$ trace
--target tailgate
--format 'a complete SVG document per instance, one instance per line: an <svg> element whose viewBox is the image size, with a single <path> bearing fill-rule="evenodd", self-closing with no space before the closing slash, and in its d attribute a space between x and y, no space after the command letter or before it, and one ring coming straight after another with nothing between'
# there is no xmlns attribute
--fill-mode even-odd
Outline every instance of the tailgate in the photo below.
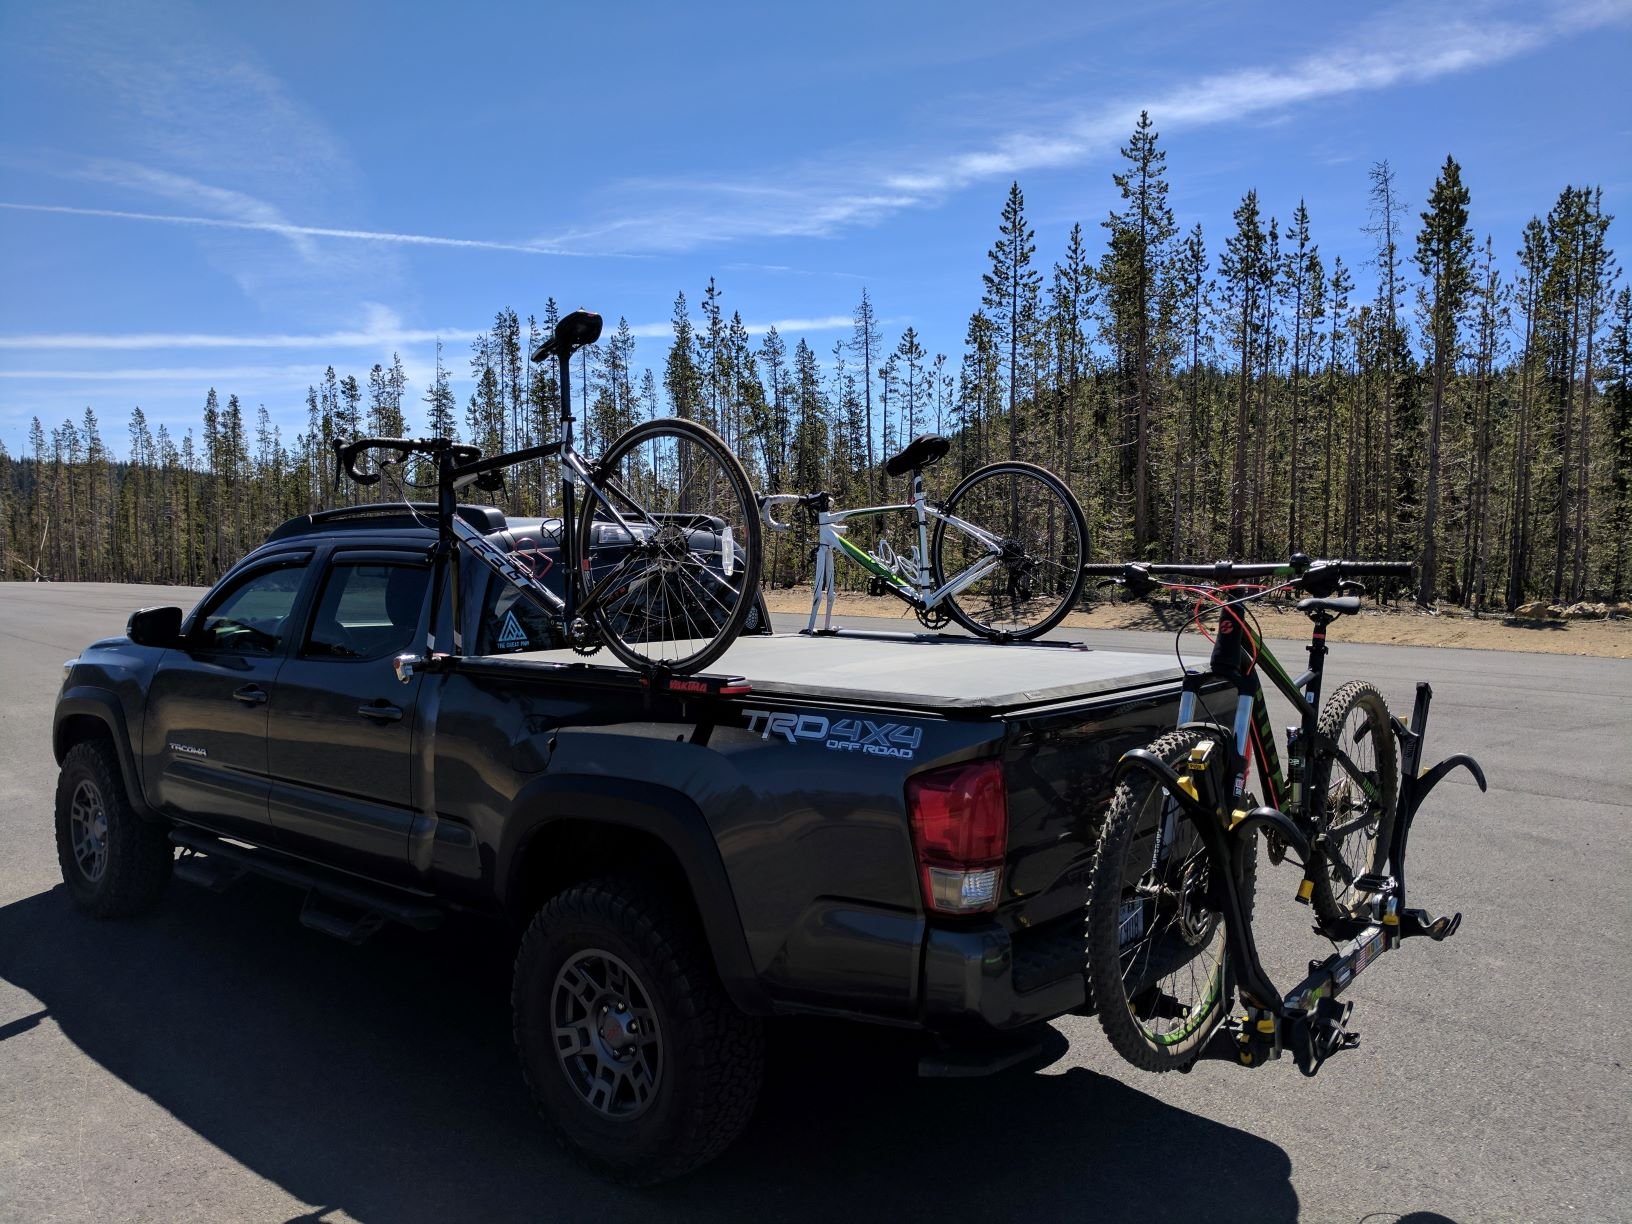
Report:
<svg viewBox="0 0 1632 1224"><path fill-rule="evenodd" d="M1173 682L1102 695L1065 706L1010 716L1003 751L1009 818L1009 841L1000 914L1012 933L1063 924L1061 939L1071 944L1080 958L1080 924L1086 893L1088 862L1097 830L1112 793L1111 770L1124 751L1145 745L1175 725L1181 688L1176 676Z"/></svg>

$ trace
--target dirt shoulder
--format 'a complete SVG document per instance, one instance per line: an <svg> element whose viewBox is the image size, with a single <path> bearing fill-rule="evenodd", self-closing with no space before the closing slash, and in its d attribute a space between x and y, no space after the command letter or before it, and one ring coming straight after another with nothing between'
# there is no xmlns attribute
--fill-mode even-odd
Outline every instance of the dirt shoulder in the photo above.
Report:
<svg viewBox="0 0 1632 1224"><path fill-rule="evenodd" d="M1329 631L1333 641L1501 650L1632 659L1632 620L1575 620L1510 618L1490 615L1477 618L1459 610L1431 614L1417 609L1366 608L1358 615L1339 619ZM1189 619L1189 608L1136 601L1102 603L1089 610L1072 613L1064 623L1070 628L1174 631ZM835 614L903 620L903 627L917 627L911 611L894 598L841 593L835 602ZM1256 611L1266 637L1281 639L1306 639L1308 621L1288 604L1259 604ZM810 588L766 590L768 609L778 613L809 613Z"/></svg>

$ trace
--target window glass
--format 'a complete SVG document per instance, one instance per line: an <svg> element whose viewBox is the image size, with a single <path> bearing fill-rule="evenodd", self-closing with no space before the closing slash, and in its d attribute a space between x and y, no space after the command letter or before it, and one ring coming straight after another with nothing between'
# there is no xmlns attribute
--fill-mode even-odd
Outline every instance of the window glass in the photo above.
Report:
<svg viewBox="0 0 1632 1224"><path fill-rule="evenodd" d="M343 659L376 659L409 649L418 630L431 571L422 565L375 562L350 564L340 561L329 570L304 652L307 656Z"/></svg>
<svg viewBox="0 0 1632 1224"><path fill-rule="evenodd" d="M259 572L232 588L202 615L193 633L193 642L201 649L243 654L268 655L278 653L282 647L289 617L306 572L305 562Z"/></svg>
<svg viewBox="0 0 1632 1224"><path fill-rule="evenodd" d="M481 654L497 654L558 648L563 645L555 620L519 588L495 575L487 585L485 601L480 619L476 653Z"/></svg>

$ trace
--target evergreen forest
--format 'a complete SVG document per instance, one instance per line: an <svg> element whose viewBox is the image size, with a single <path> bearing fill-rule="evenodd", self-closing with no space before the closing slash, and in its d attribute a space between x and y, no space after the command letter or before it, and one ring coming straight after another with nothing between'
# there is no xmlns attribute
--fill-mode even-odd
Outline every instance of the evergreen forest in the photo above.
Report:
<svg viewBox="0 0 1632 1224"><path fill-rule="evenodd" d="M880 464L918 433L946 433L955 445L930 482L943 495L962 474L993 459L1019 457L1064 475L1089 514L1091 560L1283 559L1290 553L1418 561L1417 599L1489 610L1628 595L1632 562L1632 295L1620 280L1599 188L1564 185L1518 233L1480 234L1470 224L1470 188L1456 159L1447 157L1432 183L1412 184L1416 207L1386 160L1368 170L1364 268L1322 257L1319 225L1300 201L1280 215L1249 189L1224 233L1180 230L1170 205L1167 157L1151 118L1143 114L1120 155L1108 215L1046 238L1056 257L1042 256L1019 183L1008 188L962 336L923 337L912 325L893 335L864 288L849 333L819 351L804 337L750 333L715 281L674 299L672 340L640 359L627 321L609 327L573 370L581 449L591 456L640 418L673 414L705 422L726 438L764 491L831 490L841 507L902 495ZM117 429L92 409L53 426L34 418L23 454L0 453L0 571L8 578L208 584L289 516L379 493L334 486L329 441L363 434L452 434L494 452L554 437L558 388L525 358L556 322L553 300L534 316L502 308L468 353L472 394L458 404L441 348L431 386L413 392L395 354L358 375L329 369L305 397L305 428L289 437L267 408L207 389L197 430L153 429L138 406ZM514 471L503 508L527 516L551 513L554 471ZM809 580L805 548L780 546L766 557L767 582Z"/></svg>

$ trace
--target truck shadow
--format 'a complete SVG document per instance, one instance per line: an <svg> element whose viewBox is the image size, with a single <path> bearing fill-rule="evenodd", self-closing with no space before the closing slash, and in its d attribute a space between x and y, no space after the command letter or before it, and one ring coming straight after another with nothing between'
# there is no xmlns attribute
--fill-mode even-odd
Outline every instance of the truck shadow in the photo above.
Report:
<svg viewBox="0 0 1632 1224"><path fill-rule="evenodd" d="M0 1031L0 1043L50 1019L82 1052L240 1163L313 1208L301 1220L321 1220L337 1208L361 1220L711 1218L740 1215L766 1219L1012 1218L1293 1220L1298 1209L1286 1153L1261 1137L1182 1111L1084 1068L965 1081L918 1081L904 1041L888 1033L803 1023L778 1028L765 1096L750 1133L719 1161L685 1181L643 1192L614 1189L583 1172L547 1140L520 1084L508 1033L508 951L489 929L454 928L427 937L387 931L359 950L306 931L294 924L294 895L249 880L226 899L175 886L159 915L135 923L98 923L76 913L61 887L0 908L0 976L35 998L43 1009Z"/></svg>

